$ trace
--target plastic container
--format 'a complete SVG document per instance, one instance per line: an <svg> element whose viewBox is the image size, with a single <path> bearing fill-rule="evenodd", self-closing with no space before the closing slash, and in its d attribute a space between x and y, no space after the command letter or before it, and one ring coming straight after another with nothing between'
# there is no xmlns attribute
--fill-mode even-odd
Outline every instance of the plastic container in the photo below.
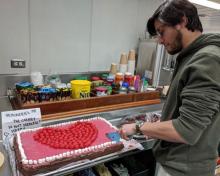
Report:
<svg viewBox="0 0 220 176"><path fill-rule="evenodd" d="M123 73L119 72L118 72L115 77L115 84L119 84L123 82L124 78L124 77Z"/></svg>
<svg viewBox="0 0 220 176"><path fill-rule="evenodd" d="M96 96L106 96L107 94L107 88L105 87L96 87L95 92L96 90Z"/></svg>
<svg viewBox="0 0 220 176"><path fill-rule="evenodd" d="M109 85L113 85L112 84L115 80L115 75L111 74L109 74L107 78L107 80L106 80Z"/></svg>
<svg viewBox="0 0 220 176"><path fill-rule="evenodd" d="M123 82L122 85L122 87L124 87L128 88L129 86L130 85L126 82Z"/></svg>
<svg viewBox="0 0 220 176"><path fill-rule="evenodd" d="M43 85L43 81L44 83L43 79L43 75L39 72L32 72L31 75L31 81L34 85L35 86Z"/></svg>
<svg viewBox="0 0 220 176"><path fill-rule="evenodd" d="M134 82L133 79L134 81L134 79L131 73L130 72L126 72L124 78L124 82L126 82L130 85L128 86L133 86Z"/></svg>
<svg viewBox="0 0 220 176"><path fill-rule="evenodd" d="M107 95L111 95L112 93L112 86L106 86L107 90Z"/></svg>
<svg viewBox="0 0 220 176"><path fill-rule="evenodd" d="M91 81L96 81L101 80L101 78L97 76L92 76L91 79Z"/></svg>
<svg viewBox="0 0 220 176"><path fill-rule="evenodd" d="M96 89L95 88L103 85L104 83L104 81L103 80L99 80L97 81L93 81L91 82L92 86L92 89Z"/></svg>
<svg viewBox="0 0 220 176"><path fill-rule="evenodd" d="M108 76L110 75L108 74L102 74L101 77L102 80L105 81L106 81Z"/></svg>
<svg viewBox="0 0 220 176"><path fill-rule="evenodd" d="M75 77L74 80L88 80L88 77L87 76L79 75Z"/></svg>
<svg viewBox="0 0 220 176"><path fill-rule="evenodd" d="M90 81L84 80L74 80L72 81L71 82L72 94L72 98L86 98L90 97L91 83Z"/></svg>
<svg viewBox="0 0 220 176"><path fill-rule="evenodd" d="M120 87L119 91L117 92L120 94L127 94L127 88L125 87Z"/></svg>
<svg viewBox="0 0 220 176"><path fill-rule="evenodd" d="M57 87L57 85L61 83L61 79L59 75L55 73L51 74L50 74L46 76L45 80L46 84L49 84L53 87Z"/></svg>

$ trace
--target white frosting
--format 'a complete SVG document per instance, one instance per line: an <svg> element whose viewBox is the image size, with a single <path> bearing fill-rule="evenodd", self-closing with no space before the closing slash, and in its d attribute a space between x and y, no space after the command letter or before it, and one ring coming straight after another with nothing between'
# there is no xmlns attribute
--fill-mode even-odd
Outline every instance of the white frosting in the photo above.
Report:
<svg viewBox="0 0 220 176"><path fill-rule="evenodd" d="M79 152L78 150L75 150L75 153L76 155L80 153Z"/></svg>
<svg viewBox="0 0 220 176"><path fill-rule="evenodd" d="M50 161L49 157L46 157L46 161L49 162Z"/></svg>
<svg viewBox="0 0 220 176"><path fill-rule="evenodd" d="M17 138L18 146L21 156L22 159L27 159L26 154L25 156L24 150L22 146L20 135L22 133L17 133Z"/></svg>
<svg viewBox="0 0 220 176"><path fill-rule="evenodd" d="M55 155L55 159L59 159L59 155Z"/></svg>
<svg viewBox="0 0 220 176"><path fill-rule="evenodd" d="M52 161L55 161L56 159L56 155L52 156Z"/></svg>
<svg viewBox="0 0 220 176"><path fill-rule="evenodd" d="M32 165L33 164L33 160L28 160L28 164Z"/></svg>
<svg viewBox="0 0 220 176"><path fill-rule="evenodd" d="M67 156L70 156L70 152L68 152L70 151L66 152Z"/></svg>
<svg viewBox="0 0 220 176"><path fill-rule="evenodd" d="M24 159L22 159L22 163L24 164L28 164L28 160Z"/></svg>
<svg viewBox="0 0 220 176"><path fill-rule="evenodd" d="M89 151L93 151L111 146L112 145L116 144L116 141L107 142L102 144L85 148L84 149L72 150L56 155L36 160L30 160L32 159L27 160L21 141L21 136L20 138L21 133L27 132L36 131L45 127L38 127L40 128L30 129L26 129L22 130L16 134L17 136L18 149L19 149L21 155L22 163L26 165L29 164L31 165L36 164L42 164L46 162L50 162L52 161L61 159L67 157L71 155L79 155L83 153L88 153ZM88 119L82 119L77 121L65 122L60 124L56 124L48 126L49 127L58 127L60 126L73 124L79 121L82 122L96 120L102 120L106 123L112 128L117 129L117 128L113 126L110 122L103 118L98 116L99 117L96 117Z"/></svg>
<svg viewBox="0 0 220 176"><path fill-rule="evenodd" d="M38 163L41 164L43 163L43 159L38 159Z"/></svg>

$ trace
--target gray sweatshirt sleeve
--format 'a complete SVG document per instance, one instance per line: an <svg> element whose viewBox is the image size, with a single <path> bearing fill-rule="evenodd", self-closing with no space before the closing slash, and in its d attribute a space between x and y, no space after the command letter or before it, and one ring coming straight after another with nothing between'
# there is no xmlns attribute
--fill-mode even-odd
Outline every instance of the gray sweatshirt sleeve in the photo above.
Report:
<svg viewBox="0 0 220 176"><path fill-rule="evenodd" d="M194 62L187 66L183 74L185 75L183 81L185 85L182 91L180 96L182 103L179 109L180 116L172 121L173 125L176 130L180 135L188 144L193 145L198 141L204 131L212 122L212 120L215 116L215 114L219 112L220 107L220 59L217 55L204 54L197 55L197 56L194 60Z"/></svg>

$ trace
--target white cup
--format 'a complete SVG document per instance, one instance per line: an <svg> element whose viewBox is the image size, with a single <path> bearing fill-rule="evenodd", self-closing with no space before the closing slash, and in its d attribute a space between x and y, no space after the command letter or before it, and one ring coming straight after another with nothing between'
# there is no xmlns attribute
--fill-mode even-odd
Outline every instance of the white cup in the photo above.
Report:
<svg viewBox="0 0 220 176"><path fill-rule="evenodd" d="M35 85L33 86L43 85L43 77L41 73L39 72L32 72L31 75L31 82Z"/></svg>

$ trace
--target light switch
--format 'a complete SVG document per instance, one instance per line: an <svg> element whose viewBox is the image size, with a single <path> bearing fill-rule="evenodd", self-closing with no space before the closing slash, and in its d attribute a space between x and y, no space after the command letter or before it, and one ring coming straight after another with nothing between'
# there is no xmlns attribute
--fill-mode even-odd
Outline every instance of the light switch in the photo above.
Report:
<svg viewBox="0 0 220 176"><path fill-rule="evenodd" d="M11 68L25 68L25 60L21 59L12 59L11 62Z"/></svg>

